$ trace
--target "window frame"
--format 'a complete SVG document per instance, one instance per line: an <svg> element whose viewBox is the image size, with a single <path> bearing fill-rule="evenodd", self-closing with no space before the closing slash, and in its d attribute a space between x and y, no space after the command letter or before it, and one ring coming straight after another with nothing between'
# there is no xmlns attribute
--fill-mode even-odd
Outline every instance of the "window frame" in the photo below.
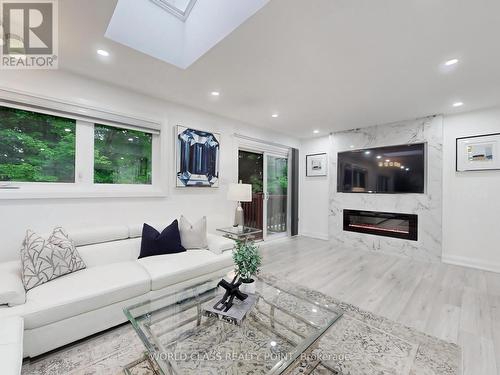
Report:
<svg viewBox="0 0 500 375"><path fill-rule="evenodd" d="M161 125L158 123L91 108L82 107L62 102L53 101L15 92L13 96L17 99L22 98L31 103L34 98L42 101L43 107L38 104L32 105L10 100L5 98L6 91L0 89L0 106L29 111L72 119L76 120L75 163L75 182L30 182L0 181L0 200L59 198L63 199L72 198L95 198L104 197L108 198L141 197L166 197L167 187L164 183L165 177L161 163L161 157L165 143L162 139ZM132 129L152 134L152 169L151 184L94 184L94 123L119 128ZM145 122L145 127L137 125ZM63 106L66 110L59 110Z"/></svg>
<svg viewBox="0 0 500 375"><path fill-rule="evenodd" d="M198 0L189 0L185 10L179 8L173 4L168 0L150 0L155 4L161 8L165 10L183 22L187 20L191 12L197 1Z"/></svg>

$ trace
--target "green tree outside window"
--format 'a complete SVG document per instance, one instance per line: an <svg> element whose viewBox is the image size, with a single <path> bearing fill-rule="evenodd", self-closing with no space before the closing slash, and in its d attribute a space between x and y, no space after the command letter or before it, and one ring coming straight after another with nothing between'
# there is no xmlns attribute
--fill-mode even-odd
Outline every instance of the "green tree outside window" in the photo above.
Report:
<svg viewBox="0 0 500 375"><path fill-rule="evenodd" d="M70 183L75 182L75 141L76 121L71 119L12 108L0 106L0 181L31 182L49 182Z"/></svg>
<svg viewBox="0 0 500 375"><path fill-rule="evenodd" d="M101 184L152 184L152 134L139 131L131 130L103 125L95 124L94 137L94 182Z"/></svg>

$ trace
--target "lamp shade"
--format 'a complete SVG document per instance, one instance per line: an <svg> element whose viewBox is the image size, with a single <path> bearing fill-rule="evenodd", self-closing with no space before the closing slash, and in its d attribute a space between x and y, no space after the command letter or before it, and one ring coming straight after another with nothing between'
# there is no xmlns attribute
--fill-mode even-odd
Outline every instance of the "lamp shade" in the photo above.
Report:
<svg viewBox="0 0 500 375"><path fill-rule="evenodd" d="M229 187L227 195L227 199L231 201L247 202L251 202L252 200L252 185L250 184L237 184L233 183L229 185Z"/></svg>

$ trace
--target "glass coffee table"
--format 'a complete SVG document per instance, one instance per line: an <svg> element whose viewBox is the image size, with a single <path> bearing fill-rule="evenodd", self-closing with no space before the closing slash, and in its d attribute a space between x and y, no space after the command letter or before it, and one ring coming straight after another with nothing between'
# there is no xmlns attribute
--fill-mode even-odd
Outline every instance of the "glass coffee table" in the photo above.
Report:
<svg viewBox="0 0 500 375"><path fill-rule="evenodd" d="M162 373L179 375L190 374L263 374L282 374L341 316L342 312L303 298L292 293L278 288L259 278L256 283L256 302L240 326L215 317L204 316L204 306L224 292L216 286L221 279L214 279L195 286L179 290L166 296L126 308L124 312L147 349L149 359L156 363Z"/></svg>

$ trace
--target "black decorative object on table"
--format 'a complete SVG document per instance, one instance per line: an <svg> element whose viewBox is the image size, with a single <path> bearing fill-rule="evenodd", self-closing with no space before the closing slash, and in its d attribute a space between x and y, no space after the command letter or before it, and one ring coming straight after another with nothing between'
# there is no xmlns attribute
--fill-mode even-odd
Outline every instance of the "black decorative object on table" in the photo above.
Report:
<svg viewBox="0 0 500 375"><path fill-rule="evenodd" d="M214 310L227 312L233 305L233 301L235 297L242 301L244 301L248 296L247 294L240 292L239 288L242 283L241 279L237 281L238 276L235 276L230 283L223 279L219 282L217 286L223 287L226 291L221 300L220 300L213 306Z"/></svg>

